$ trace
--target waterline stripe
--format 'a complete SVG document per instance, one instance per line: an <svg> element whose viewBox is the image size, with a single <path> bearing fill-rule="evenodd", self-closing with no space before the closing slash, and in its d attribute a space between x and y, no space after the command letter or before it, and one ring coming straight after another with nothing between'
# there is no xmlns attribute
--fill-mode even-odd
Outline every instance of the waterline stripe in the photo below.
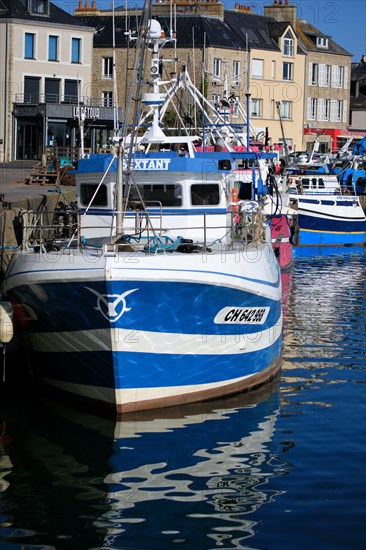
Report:
<svg viewBox="0 0 366 550"><path fill-rule="evenodd" d="M240 328L244 331L246 326L238 327L238 334L233 335L187 334L167 333L121 329L100 329L70 332L34 333L25 333L24 336L31 341L32 350L37 352L58 353L100 352L101 351L139 353L192 355L227 355L248 353L264 349L275 342L281 336L282 322L282 315L275 325L265 330L247 334L240 333Z"/></svg>

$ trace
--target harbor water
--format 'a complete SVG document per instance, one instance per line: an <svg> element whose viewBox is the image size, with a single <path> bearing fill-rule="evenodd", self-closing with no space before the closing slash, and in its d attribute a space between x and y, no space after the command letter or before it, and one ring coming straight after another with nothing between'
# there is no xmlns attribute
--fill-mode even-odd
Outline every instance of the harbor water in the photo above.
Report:
<svg viewBox="0 0 366 550"><path fill-rule="evenodd" d="M0 386L0 550L87 550L96 549L183 550L228 549L276 550L360 550L366 546L366 400L365 383L366 361L366 253L363 248L298 250L292 271L283 275L284 342L282 371L279 379L255 392L206 403L125 417L117 421L94 411L81 411L70 405L38 395L29 380L22 386L21 375L14 377L15 383ZM7 362L7 371L16 369L16 364Z"/></svg>

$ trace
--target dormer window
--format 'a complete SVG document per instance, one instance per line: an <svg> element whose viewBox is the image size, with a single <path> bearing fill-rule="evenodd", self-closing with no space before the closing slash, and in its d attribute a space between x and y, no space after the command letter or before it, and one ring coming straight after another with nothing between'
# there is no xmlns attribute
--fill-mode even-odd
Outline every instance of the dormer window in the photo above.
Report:
<svg viewBox="0 0 366 550"><path fill-rule="evenodd" d="M294 41L292 35L288 32L287 32L283 40L283 52L284 56L293 57L294 53Z"/></svg>
<svg viewBox="0 0 366 550"><path fill-rule="evenodd" d="M45 16L49 16L49 0L28 0L28 10L31 15Z"/></svg>
<svg viewBox="0 0 366 550"><path fill-rule="evenodd" d="M324 37L317 37L316 42L316 46L319 48L328 49L328 38Z"/></svg>

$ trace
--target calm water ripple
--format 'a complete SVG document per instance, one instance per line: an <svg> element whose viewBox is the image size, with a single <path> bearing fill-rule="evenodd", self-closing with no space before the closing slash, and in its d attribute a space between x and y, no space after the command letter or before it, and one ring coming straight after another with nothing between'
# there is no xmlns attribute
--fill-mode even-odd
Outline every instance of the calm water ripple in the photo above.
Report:
<svg viewBox="0 0 366 550"><path fill-rule="evenodd" d="M21 391L9 383L0 390L0 549L89 550L117 549L166 550L242 549L255 550L360 550L366 546L366 397L365 393L366 351L366 251L351 249L347 250L299 252L292 273L283 275L284 313L284 358L281 378L258 392L213 402L131 417L118 421L95 414L82 412L56 402L46 402L34 393L29 383Z"/></svg>

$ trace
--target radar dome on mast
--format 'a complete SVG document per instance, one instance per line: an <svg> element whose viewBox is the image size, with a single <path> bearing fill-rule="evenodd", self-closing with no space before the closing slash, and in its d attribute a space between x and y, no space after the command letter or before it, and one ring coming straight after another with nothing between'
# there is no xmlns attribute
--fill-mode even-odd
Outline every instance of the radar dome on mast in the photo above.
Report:
<svg viewBox="0 0 366 550"><path fill-rule="evenodd" d="M153 19L149 21L149 37L152 38L160 38L162 33L160 23L156 20Z"/></svg>

